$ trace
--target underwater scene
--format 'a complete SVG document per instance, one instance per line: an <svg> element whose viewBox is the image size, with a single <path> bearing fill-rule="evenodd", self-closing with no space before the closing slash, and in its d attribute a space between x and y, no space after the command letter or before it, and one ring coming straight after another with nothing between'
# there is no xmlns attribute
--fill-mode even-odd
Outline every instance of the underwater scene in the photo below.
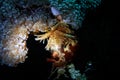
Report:
<svg viewBox="0 0 120 80"><path fill-rule="evenodd" d="M109 80L109 78L115 80L119 77L117 73L120 66L117 65L119 60L118 54L116 45L118 45L119 39L114 38L116 41L112 43L114 35L112 33L113 27L119 24L117 20L119 16L118 10L118 6L115 2L103 0L0 0L0 80L16 80L21 79L26 80L24 79L43 80ZM120 32L116 28L115 33ZM115 52L114 50L115 47ZM113 54L114 51L114 56Z"/></svg>

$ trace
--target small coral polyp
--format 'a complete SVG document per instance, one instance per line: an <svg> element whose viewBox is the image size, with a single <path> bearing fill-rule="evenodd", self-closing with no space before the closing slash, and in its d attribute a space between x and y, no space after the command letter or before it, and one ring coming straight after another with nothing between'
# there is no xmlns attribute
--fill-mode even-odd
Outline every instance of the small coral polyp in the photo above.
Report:
<svg viewBox="0 0 120 80"><path fill-rule="evenodd" d="M41 40L45 41L43 40L47 39L47 44L45 48L47 50L51 51L52 55L52 58L47 60L53 62L55 66L63 66L72 59L73 53L74 55L73 48L76 47L77 43L78 42L76 38L73 34L74 34L74 31L70 30L69 26L65 23L63 22L58 22L58 23L51 27L50 28L49 30L45 30L46 32L47 33L40 35L42 34L38 35L35 36L37 36L36 40L43 41Z"/></svg>

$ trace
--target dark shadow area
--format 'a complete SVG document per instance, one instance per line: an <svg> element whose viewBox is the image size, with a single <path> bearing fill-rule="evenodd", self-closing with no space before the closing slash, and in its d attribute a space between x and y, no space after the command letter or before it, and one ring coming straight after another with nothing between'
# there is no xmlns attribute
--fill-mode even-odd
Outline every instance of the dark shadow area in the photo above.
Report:
<svg viewBox="0 0 120 80"><path fill-rule="evenodd" d="M51 64L47 63L46 58L49 57L50 53L45 50L46 41L45 44L38 42L40 41L35 41L35 36L31 34L30 34L28 39L27 42L27 46L29 50L28 51L28 55L27 53L28 58L26 59L24 63L18 64L18 66L16 67L11 67L3 65L4 66L0 66L0 71L1 75L0 76L0 80L11 80L24 79L22 80L27 79L40 79L47 80L48 75L50 74Z"/></svg>
<svg viewBox="0 0 120 80"><path fill-rule="evenodd" d="M93 68L94 66L96 70L92 71L89 71L86 73L88 77L88 80L107 80L112 79L114 80L120 77L118 75L120 71L119 60L119 54L120 50L118 46L120 45L119 40L120 42L119 35L120 30L119 32L118 26L120 26L119 21L120 16L118 10L118 3L114 1L103 1L103 2L100 7L97 8L92 10L88 10L87 13L86 17L84 21L81 29L79 29L77 33L78 33L79 39L80 48L75 61L76 66L83 71L84 71L85 67L87 61L92 61L93 63Z"/></svg>

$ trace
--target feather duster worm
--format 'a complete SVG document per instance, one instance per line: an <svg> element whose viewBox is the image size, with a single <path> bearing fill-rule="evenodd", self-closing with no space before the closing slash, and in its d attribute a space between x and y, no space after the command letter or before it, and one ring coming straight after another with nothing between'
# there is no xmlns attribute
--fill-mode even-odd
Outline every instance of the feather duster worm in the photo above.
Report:
<svg viewBox="0 0 120 80"><path fill-rule="evenodd" d="M40 35L35 35L37 36L36 40L40 40L41 41L47 39L47 43L48 42L45 48L47 48L45 49L51 51L52 55L52 58L50 59L48 59L48 61L52 61L53 62L55 66L65 66L63 65L67 63L65 62L69 62L74 54L73 49L77 44L77 40L75 36L73 35L74 33L73 31L69 29L69 27L66 23L62 22L58 22L57 24L51 27L51 29L44 34Z"/></svg>

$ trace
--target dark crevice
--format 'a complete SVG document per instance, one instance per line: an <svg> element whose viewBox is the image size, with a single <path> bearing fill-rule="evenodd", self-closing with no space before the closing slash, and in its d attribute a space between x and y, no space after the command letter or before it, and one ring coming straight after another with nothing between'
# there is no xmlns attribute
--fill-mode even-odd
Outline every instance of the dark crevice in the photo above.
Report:
<svg viewBox="0 0 120 80"><path fill-rule="evenodd" d="M0 65L0 73L2 73L1 77L0 75L0 80L5 79L3 80L7 80L11 79L15 80L19 78L20 79L26 79L30 78L35 79L40 79L42 78L43 80L47 80L47 78L50 73L51 68L51 64L49 64L46 60L48 56L49 58L50 53L47 51L45 49L46 41L45 44L38 42L40 41L35 41L35 36L32 34L30 34L26 42L27 44L28 52L27 56L29 57L27 58L26 59L24 63L21 63L16 66L18 67L10 67L5 65L1 67Z"/></svg>

